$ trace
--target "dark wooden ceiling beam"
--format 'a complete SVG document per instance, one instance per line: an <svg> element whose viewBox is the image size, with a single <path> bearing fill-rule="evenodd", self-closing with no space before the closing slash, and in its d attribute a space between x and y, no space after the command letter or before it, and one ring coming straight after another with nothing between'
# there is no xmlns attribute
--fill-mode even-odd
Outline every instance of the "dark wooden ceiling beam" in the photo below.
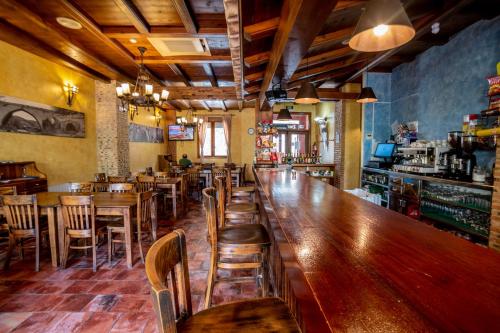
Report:
<svg viewBox="0 0 500 333"><path fill-rule="evenodd" d="M157 38L166 37L182 37L205 38L223 38L227 37L227 28L223 27L200 27L197 33L188 33L185 28L181 27L163 26L151 26L149 33L139 33L135 27L131 26L103 26L102 30L104 34L111 38L123 38L127 39L132 38L155 37Z"/></svg>
<svg viewBox="0 0 500 333"><path fill-rule="evenodd" d="M235 90L238 98L242 98L244 89L243 68L242 30L241 5L240 0L223 0L227 27L227 34L231 54L233 71L235 86Z"/></svg>
<svg viewBox="0 0 500 333"><path fill-rule="evenodd" d="M186 0L171 0L172 3L176 9L179 16L187 32L193 34L197 33L198 28L196 23L193 17L190 9L185 1Z"/></svg>
<svg viewBox="0 0 500 333"><path fill-rule="evenodd" d="M244 62L246 67L253 67L261 65L269 62L269 60L271 53L270 51L264 51L244 58Z"/></svg>
<svg viewBox="0 0 500 333"><path fill-rule="evenodd" d="M290 80L293 81L310 77L326 72L330 72L334 70L344 68L349 66L353 64L359 63L371 60L374 56L371 54L363 54L354 60L348 59L331 63L325 64L325 65L307 69L295 72Z"/></svg>
<svg viewBox="0 0 500 333"><path fill-rule="evenodd" d="M275 75L279 64L281 63L281 79L288 80L293 74L310 47L314 39L318 34L337 2L336 0L326 2L319 0L295 1L285 0L282 9L279 26L274 39L270 58L262 84L259 98L261 106L265 99L265 92L269 87Z"/></svg>
<svg viewBox="0 0 500 333"><path fill-rule="evenodd" d="M206 63L202 65L207 76L208 77L212 87L218 87L219 85L216 77L212 67L210 63Z"/></svg>
<svg viewBox="0 0 500 333"><path fill-rule="evenodd" d="M339 77L343 77L346 76L360 68L362 66L355 64L341 69L336 69L332 71L320 73L320 74L295 81L287 83L287 89L292 89L300 87L302 83L309 82L313 83L323 81L327 79L331 79Z"/></svg>
<svg viewBox="0 0 500 333"><path fill-rule="evenodd" d="M430 31L431 27L434 22L440 22L441 24L473 1L474 0L461 0L439 13L432 13L419 19L413 23L416 33L414 39L417 40L422 36ZM357 78L367 71L377 66L381 63L401 50L406 45L404 45L385 52L377 56L369 63L358 70L343 82L339 83L339 85L353 80Z"/></svg>
<svg viewBox="0 0 500 333"><path fill-rule="evenodd" d="M127 17L135 28L136 28L138 32L145 34L150 32L150 26L139 10L131 0L113 0L114 2Z"/></svg>
<svg viewBox="0 0 500 333"><path fill-rule="evenodd" d="M330 44L341 42L351 37L353 31L354 31L355 27L354 26L338 30L315 37L312 44L311 43L311 48L321 47Z"/></svg>
<svg viewBox="0 0 500 333"><path fill-rule="evenodd" d="M190 56L148 56L144 57L144 63L147 64L205 64L209 63L214 64L231 64L231 56L220 55L210 56L204 56L192 55ZM140 57L135 57L135 62L140 64Z"/></svg>
<svg viewBox="0 0 500 333"><path fill-rule="evenodd" d="M339 11L347 9L354 7L361 6L367 3L369 1L365 0L351 0L345 1L339 0L334 10L335 11Z"/></svg>
<svg viewBox="0 0 500 333"><path fill-rule="evenodd" d="M173 86L169 86L166 88L169 92L169 100L237 100L236 94L234 88L234 87L189 87Z"/></svg>
<svg viewBox="0 0 500 333"><path fill-rule="evenodd" d="M11 0L0 1L0 17L14 26L22 26L28 33L34 29L43 32L39 40L62 53L67 54L71 54L71 57L88 68L92 68L95 72L99 72L104 76L111 79L132 80L129 76L123 73L118 69L102 61L96 56L90 53L81 45L77 42L71 39L51 23L43 19L37 14L20 2Z"/></svg>
<svg viewBox="0 0 500 333"><path fill-rule="evenodd" d="M357 98L359 94L360 93L352 93L340 92L339 90L335 89L325 88L323 89L319 88L321 89L316 89L318 94L318 97L323 101L346 100L352 100ZM299 90L290 90L292 91L288 91L288 98L292 100L294 99L298 91Z"/></svg>
<svg viewBox="0 0 500 333"><path fill-rule="evenodd" d="M244 32L244 36L247 41L250 41L263 38L268 37L273 35L278 27L280 18L276 17L247 26L243 27Z"/></svg>

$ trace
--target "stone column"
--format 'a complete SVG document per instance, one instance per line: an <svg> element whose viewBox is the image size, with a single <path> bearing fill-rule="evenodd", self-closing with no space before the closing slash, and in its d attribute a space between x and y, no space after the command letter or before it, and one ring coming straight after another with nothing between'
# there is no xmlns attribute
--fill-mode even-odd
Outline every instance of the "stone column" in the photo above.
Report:
<svg viewBox="0 0 500 333"><path fill-rule="evenodd" d="M492 202L491 217L491 222L489 238L489 247L490 247L500 252L500 145L497 145L495 167L493 171L494 181L494 186Z"/></svg>
<svg viewBox="0 0 500 333"><path fill-rule="evenodd" d="M108 175L119 175L124 176L129 174L129 155L128 124L127 113L120 110L120 103L116 96L116 82L107 83L96 81L96 125L97 147L97 163L98 171L106 173Z"/></svg>

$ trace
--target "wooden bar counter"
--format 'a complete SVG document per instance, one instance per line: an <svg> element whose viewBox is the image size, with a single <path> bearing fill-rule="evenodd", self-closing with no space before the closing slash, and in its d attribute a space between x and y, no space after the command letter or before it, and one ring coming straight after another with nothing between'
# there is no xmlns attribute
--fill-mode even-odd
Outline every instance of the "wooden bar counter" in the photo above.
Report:
<svg viewBox="0 0 500 333"><path fill-rule="evenodd" d="M263 220L272 235L275 244L272 250L271 269L276 294L284 298L295 312L305 332L321 332L500 332L500 254L363 200L297 172L294 180L290 171L268 170L253 171L259 188L259 200L264 207Z"/></svg>

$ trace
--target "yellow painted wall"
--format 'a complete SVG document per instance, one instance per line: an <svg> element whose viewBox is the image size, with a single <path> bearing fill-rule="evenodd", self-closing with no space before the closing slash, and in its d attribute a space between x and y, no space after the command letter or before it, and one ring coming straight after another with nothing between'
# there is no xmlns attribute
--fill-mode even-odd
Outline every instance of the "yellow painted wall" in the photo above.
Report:
<svg viewBox="0 0 500 333"><path fill-rule="evenodd" d="M158 155L166 155L168 144L167 129L166 127L168 123L172 123L175 116L175 111L168 111L159 125L164 129L164 143L129 142L129 161L130 171L133 173L145 170L146 167L153 167L153 170L159 170ZM156 127L156 121L152 111L149 112L145 109L141 108L138 115L134 118L133 123L135 123L152 127Z"/></svg>
<svg viewBox="0 0 500 333"><path fill-rule="evenodd" d="M255 152L255 135L248 135L248 128L255 128L255 112L253 108L248 108L241 111L233 110L226 112L219 112L197 111L196 115L218 116L232 114L231 145L231 159L233 163L242 165L247 163L246 179L253 179L251 169ZM195 141L176 142L176 148L177 158L180 158L184 153L188 155L189 159L195 162L200 162L197 151L198 139L195 134ZM225 158L204 158L205 163L215 163L222 166L228 160ZM177 114L178 117L186 116L186 110Z"/></svg>
<svg viewBox="0 0 500 333"><path fill-rule="evenodd" d="M361 154L361 141L362 135L361 124L362 116L360 104L353 100L343 100L343 109L345 116L344 122L345 122L344 170L344 189L352 189L360 186ZM346 92L360 92L360 84L347 84L342 87L341 91Z"/></svg>
<svg viewBox="0 0 500 333"><path fill-rule="evenodd" d="M71 138L0 132L0 160L6 160L25 161L34 160L41 171L47 174L49 185L59 184L71 181L84 181L92 179L96 169L96 141L95 118L95 90L94 80L13 46L0 41L0 95L10 96L85 113L85 138ZM67 107L63 87L67 81L79 87L79 92L74 101L72 107Z"/></svg>
<svg viewBox="0 0 500 333"><path fill-rule="evenodd" d="M335 102L321 102L316 105L316 112L315 117L327 118L328 141L327 143L326 150L323 142L322 144L319 129L319 125L316 123L314 123L314 127L316 131L315 140L317 142L319 153L322 158L323 163L334 163L334 142L330 140L334 140L336 136L335 131L334 113L335 111Z"/></svg>
<svg viewBox="0 0 500 333"><path fill-rule="evenodd" d="M316 140L317 133L318 127L314 120L316 116L316 111L317 105L307 104L280 103L273 104L273 112L277 112L286 106L293 106L293 110L291 112L295 112L310 113L311 127L310 147L310 149ZM320 104L322 103L317 103Z"/></svg>

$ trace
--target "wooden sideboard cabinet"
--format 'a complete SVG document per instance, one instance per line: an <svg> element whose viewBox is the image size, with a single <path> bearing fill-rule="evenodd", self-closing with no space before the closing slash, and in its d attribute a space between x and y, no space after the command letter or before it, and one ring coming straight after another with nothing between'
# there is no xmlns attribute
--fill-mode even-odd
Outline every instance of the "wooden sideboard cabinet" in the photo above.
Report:
<svg viewBox="0 0 500 333"><path fill-rule="evenodd" d="M40 192L44 192L48 190L46 174L37 169L36 163L32 161L25 162L0 162L0 187L10 187L15 186L18 194L32 194Z"/></svg>

